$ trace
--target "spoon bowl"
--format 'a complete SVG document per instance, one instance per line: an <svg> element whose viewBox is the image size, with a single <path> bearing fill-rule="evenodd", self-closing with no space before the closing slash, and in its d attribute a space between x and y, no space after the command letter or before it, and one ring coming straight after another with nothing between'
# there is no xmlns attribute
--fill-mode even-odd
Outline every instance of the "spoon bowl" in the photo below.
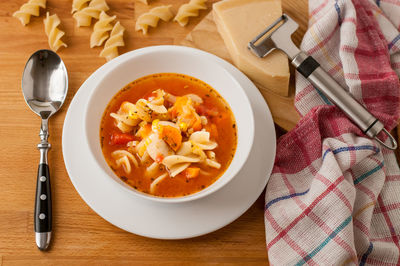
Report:
<svg viewBox="0 0 400 266"><path fill-rule="evenodd" d="M47 158L47 153L51 146L48 142L48 119L61 108L67 95L68 87L68 77L66 68L60 57L52 51L48 50L39 50L32 55L27 61L22 78L22 89L25 100L30 109L42 118L39 136L41 141L37 146L40 152L40 161L38 169L34 219L34 223L36 238L36 243L39 249L43 250L47 249L50 243L52 228L52 207L51 198L50 175Z"/></svg>
<svg viewBox="0 0 400 266"><path fill-rule="evenodd" d="M32 111L43 118L48 118L60 109L66 97L68 88L68 79L66 67L60 57L55 53L49 50L39 50L30 57L25 67L22 79L22 88L24 97L26 102Z"/></svg>

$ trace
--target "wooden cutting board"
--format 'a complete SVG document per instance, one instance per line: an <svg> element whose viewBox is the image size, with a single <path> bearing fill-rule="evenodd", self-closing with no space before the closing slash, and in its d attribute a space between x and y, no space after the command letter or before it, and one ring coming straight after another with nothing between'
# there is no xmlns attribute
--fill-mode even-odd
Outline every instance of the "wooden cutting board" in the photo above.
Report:
<svg viewBox="0 0 400 266"><path fill-rule="evenodd" d="M232 61L228 51L226 48L223 40L218 32L214 19L211 11L186 37L181 44L187 46L193 47L212 53L232 63ZM282 128L286 130L292 129L297 123L300 117L294 107L294 96L295 92L294 73L293 67L291 69L291 75L289 93L288 97L281 96L265 88L258 84L256 84L269 106L275 123ZM307 1L301 1L282 1L283 11L286 13L299 23L299 29L293 36L293 40L298 46L307 28L308 18L308 10Z"/></svg>

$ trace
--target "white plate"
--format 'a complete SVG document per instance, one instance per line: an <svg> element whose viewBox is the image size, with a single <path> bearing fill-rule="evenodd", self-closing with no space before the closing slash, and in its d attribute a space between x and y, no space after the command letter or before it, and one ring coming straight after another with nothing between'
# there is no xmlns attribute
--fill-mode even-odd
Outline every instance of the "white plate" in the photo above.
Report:
<svg viewBox="0 0 400 266"><path fill-rule="evenodd" d="M255 201L263 190L270 175L275 157L276 142L274 126L270 111L262 96L252 82L243 74L229 63L213 55L196 49L179 47L181 49L188 49L206 59L211 60L219 64L232 74L245 90L253 109L255 121L255 134L254 141L249 158L234 179L218 191L206 197L188 202L169 204L151 201L134 195L123 189L100 169L90 154L86 138L84 134L84 112L91 90L101 78L100 77L111 68L132 56L151 50L158 51L178 48L174 46L154 46L133 51L120 56L101 67L86 80L74 97L70 105L64 122L62 143L64 160L70 179L83 200L98 214L112 224L129 232L148 237L162 239L181 239L199 236L215 231L235 220L247 210Z"/></svg>

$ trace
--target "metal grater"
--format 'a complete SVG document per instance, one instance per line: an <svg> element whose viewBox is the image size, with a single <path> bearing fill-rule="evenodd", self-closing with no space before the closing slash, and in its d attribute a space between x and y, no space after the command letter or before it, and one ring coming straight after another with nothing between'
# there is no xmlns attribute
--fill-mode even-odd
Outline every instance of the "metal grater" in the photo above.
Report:
<svg viewBox="0 0 400 266"><path fill-rule="evenodd" d="M397 147L397 142L389 132L385 129L383 124L375 117L361 104L356 100L331 77L327 72L323 70L315 59L299 49L291 40L291 35L298 29L298 24L285 13L282 16L261 33L253 40L248 44L248 48L256 55L261 58L266 56L275 49L279 49L286 53L295 69L306 78L332 102L336 105L368 136L375 139L383 146L394 151ZM390 146L384 143L378 136L382 131L389 137L391 144Z"/></svg>

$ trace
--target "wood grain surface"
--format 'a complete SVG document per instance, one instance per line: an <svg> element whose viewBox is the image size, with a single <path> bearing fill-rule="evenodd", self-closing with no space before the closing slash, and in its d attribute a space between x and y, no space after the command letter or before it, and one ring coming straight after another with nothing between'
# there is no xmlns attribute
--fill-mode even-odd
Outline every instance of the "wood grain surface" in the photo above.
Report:
<svg viewBox="0 0 400 266"><path fill-rule="evenodd" d="M66 33L64 39L69 48L59 50L59 54L65 62L69 75L69 92L63 108L50 121L50 141L52 148L49 153L49 159L53 198L53 236L51 248L46 252L40 252L35 245L33 229L33 213L37 165L39 158L39 153L36 146L39 142L40 119L28 109L24 101L20 86L22 74L26 61L33 52L39 49L48 48L47 38L44 32L43 21L44 10L41 10L41 17L32 17L30 25L24 27L12 15L26 0L7 1L3 0L0 4L0 146L1 153L0 162L0 265L131 265L136 264L140 265L215 264L266 265L267 261L263 215L263 194L246 213L233 223L213 233L192 239L175 241L164 241L145 238L128 233L111 225L91 210L80 197L71 183L65 168L62 156L61 137L64 118L70 102L82 83L98 68L106 62L97 56L102 48L90 49L89 43L91 28L77 28L70 13L72 0L48 0L47 10L58 15L62 22L61 27ZM181 28L178 24L161 22L157 29L151 29L148 37L134 31L135 18L150 8L134 0L107 0L111 9L109 14L116 15L126 29L125 40L126 46L119 50L122 53L146 46L165 44L180 44L185 37L208 13L214 0L208 0L208 11L202 11L200 17L192 19L186 28ZM286 12L297 15L305 24L307 17L307 0L282 0ZM174 13L187 0L153 0L151 5L172 4Z"/></svg>

